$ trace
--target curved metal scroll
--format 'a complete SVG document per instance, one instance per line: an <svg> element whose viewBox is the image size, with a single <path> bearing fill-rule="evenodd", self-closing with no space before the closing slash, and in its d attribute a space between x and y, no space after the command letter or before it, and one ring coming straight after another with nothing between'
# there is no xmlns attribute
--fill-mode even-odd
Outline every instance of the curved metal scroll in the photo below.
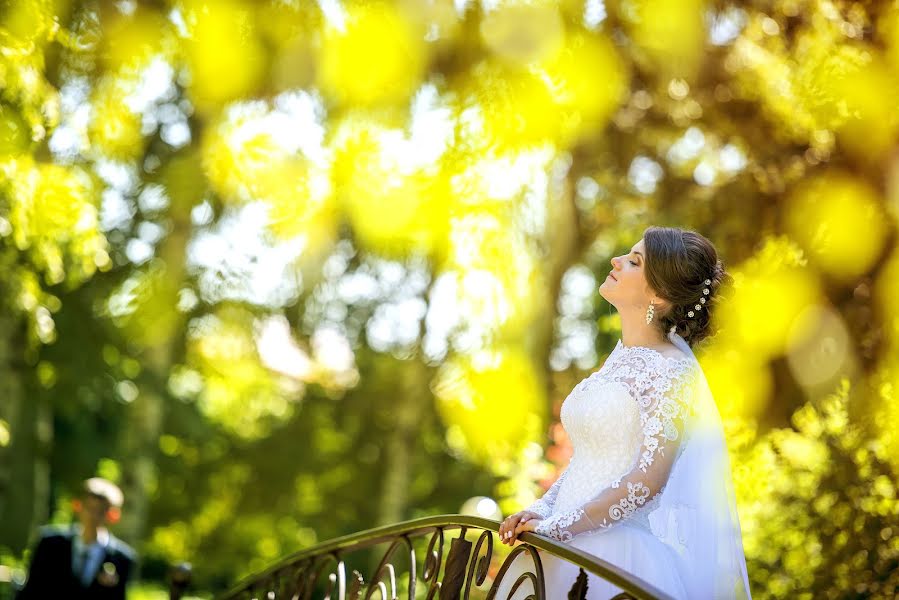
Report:
<svg viewBox="0 0 899 600"><path fill-rule="evenodd" d="M521 553L526 553L534 566L518 575L510 588L509 597L513 597L519 590L528 594L525 600L547 600L541 553L547 553L581 567L567 595L568 600L585 600L587 591L587 571L624 590L610 600L674 600L660 590L613 565L570 545L528 532L521 535L519 544L505 556L494 577L489 578L494 559L494 535L498 532L499 522L476 517L457 515L442 515L414 520L361 532L325 542L291 555L262 572L247 578L221 596L221 600L253 599L262 600L274 599L313 600L320 584L326 589L321 597L327 600L397 600L399 592L394 556L406 555L409 566L398 574L407 573L406 598L415 600L418 581L418 561L412 539L429 537L422 563L421 582L427 585L426 600L469 600L473 586L478 589L490 581L485 600L509 600L495 597L513 562ZM347 576L346 555L375 547L388 543L368 583L360 572L354 570ZM458 529L458 535L449 539L450 547L444 559L445 532ZM469 530L480 532L474 543L467 539Z"/></svg>

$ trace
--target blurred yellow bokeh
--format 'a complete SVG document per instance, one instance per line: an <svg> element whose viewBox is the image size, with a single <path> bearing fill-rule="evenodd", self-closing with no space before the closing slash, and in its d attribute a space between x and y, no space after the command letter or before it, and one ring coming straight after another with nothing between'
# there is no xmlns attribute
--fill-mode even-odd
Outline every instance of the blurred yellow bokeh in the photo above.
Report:
<svg viewBox="0 0 899 600"><path fill-rule="evenodd" d="M849 281L866 273L879 257L885 243L888 227L883 218L883 203L877 191L867 183L841 171L832 171L819 174L800 183L791 193L785 208L786 226L791 235L807 251L810 258L820 270L840 281Z"/></svg>
<svg viewBox="0 0 899 600"><path fill-rule="evenodd" d="M794 320L790 328L787 343L787 358L790 369L797 382L810 393L825 394L834 388L842 377L855 376L856 360L851 343L851 337L843 318L829 305L808 305Z"/></svg>
<svg viewBox="0 0 899 600"><path fill-rule="evenodd" d="M489 464L493 461L517 456L524 445L537 438L546 421L544 388L530 357L518 348L501 348L481 351L448 359L441 367L433 384L433 388L437 401L437 409L448 430L447 442L456 450L483 464ZM514 398L515 411L509 411L510 398Z"/></svg>
<svg viewBox="0 0 899 600"><path fill-rule="evenodd" d="M9 106L0 106L0 160L9 155L16 155L24 152L28 149L30 142L30 138L28 126L20 114Z"/></svg>
<svg viewBox="0 0 899 600"><path fill-rule="evenodd" d="M175 59L176 47L173 37L175 33L170 21L152 8L141 6L132 14L125 15L118 12L109 12L110 17L106 32L102 40L103 45L102 56L104 67L111 72L134 72L146 66L154 57L162 56L169 60Z"/></svg>
<svg viewBox="0 0 899 600"><path fill-rule="evenodd" d="M110 265L106 252L107 244L105 237L97 231L99 198L96 183L89 173L79 167L36 163L28 157L8 162L5 166L6 174L15 184L6 189L11 207L5 217L12 229L14 243L21 250L28 251L35 268L42 273L48 284L62 283L67 277L72 281L79 281Z"/></svg>
<svg viewBox="0 0 899 600"><path fill-rule="evenodd" d="M881 13L877 26L878 38L886 47L885 56L892 69L893 73L899 72L899 6L892 4Z"/></svg>
<svg viewBox="0 0 899 600"><path fill-rule="evenodd" d="M455 274L457 301L466 322L488 336L522 335L546 306L545 293L537 257L523 236L508 223L493 215L473 213L453 220L447 259L443 266L443 272Z"/></svg>
<svg viewBox="0 0 899 600"><path fill-rule="evenodd" d="M755 271L735 271L734 298L729 304L734 310L721 311L722 335L731 340L739 340L745 350L766 357L778 356L784 352L790 327L800 313L818 298L817 280L807 271L794 267L783 267L775 270Z"/></svg>
<svg viewBox="0 0 899 600"><path fill-rule="evenodd" d="M132 71L132 76L127 78L121 76L105 78L96 88L91 104L92 110L87 132L92 149L100 155L116 160L131 161L143 155L146 139L142 133L142 115L131 108L128 102L129 96L135 93L138 82L135 78L137 74Z"/></svg>
<svg viewBox="0 0 899 600"><path fill-rule="evenodd" d="M646 66L658 72L662 81L667 82L670 78L692 79L702 59L706 34L703 19L706 4L705 0L682 0L675 2L664 0L627 0L616 2L619 13L635 43L641 51L635 58Z"/></svg>
<svg viewBox="0 0 899 600"><path fill-rule="evenodd" d="M612 42L604 35L595 33L575 32L566 36L564 44L556 53L549 55L535 66L536 72L549 87L553 100L559 110L558 133L561 144L566 147L578 140L583 135L599 135L616 109L627 96L631 75Z"/></svg>
<svg viewBox="0 0 899 600"><path fill-rule="evenodd" d="M190 75L189 90L199 109L213 110L226 102L251 95L261 83L267 58L266 51L258 36L254 3L239 0L179 0L177 4L187 28L188 34L185 45L186 57Z"/></svg>
<svg viewBox="0 0 899 600"><path fill-rule="evenodd" d="M856 70L851 72L844 78L828 80L834 88L833 93L842 120L837 128L841 143L849 152L867 161L875 161L891 149L899 131L899 113L896 109L899 104L899 77L895 68L885 62L875 48L865 48L861 50L866 61Z"/></svg>
<svg viewBox="0 0 899 600"><path fill-rule="evenodd" d="M382 126L373 121L362 118L347 118L335 134L333 183L360 246L388 256L401 256L410 253L443 255L446 244L451 206L440 188L445 185L435 164L424 162L420 148L399 129Z"/></svg>
<svg viewBox="0 0 899 600"><path fill-rule="evenodd" d="M883 323L884 346L883 353L873 378L873 385L881 400L874 406L874 413L871 417L871 422L876 424L892 464L899 472L899 430L895 425L899 417L899 313L895 309L895 300L899 294L899 249L895 249L875 282L874 297L879 316Z"/></svg>
<svg viewBox="0 0 899 600"><path fill-rule="evenodd" d="M41 46L49 41L58 29L58 24L55 19L53 3L49 2L13 2L4 6L0 37L3 47L8 48L18 47L26 50L30 50Z"/></svg>
<svg viewBox="0 0 899 600"><path fill-rule="evenodd" d="M754 417L763 414L771 399L773 383L770 371L766 362L759 357L754 360L746 360L752 357L738 346L726 347L719 341L714 350L703 355L701 362L705 374L723 419L738 416Z"/></svg>
<svg viewBox="0 0 899 600"><path fill-rule="evenodd" d="M486 13L480 24L480 32L484 45L497 57L514 65L522 66L542 60L558 52L564 39L564 24L557 6L552 2L502 2L493 10Z"/></svg>
<svg viewBox="0 0 899 600"><path fill-rule="evenodd" d="M558 134L559 109L553 100L551 90L537 73L522 68L512 67L495 60L486 60L474 66L469 74L464 78L460 94L462 99L461 120L472 138L479 138L480 143L488 147L495 147L501 151L537 145L555 140Z"/></svg>
<svg viewBox="0 0 899 600"><path fill-rule="evenodd" d="M274 424L282 421L293 412L294 406L290 399L293 393L287 381L268 369L261 363L253 334L252 316L238 307L225 307L215 315L209 315L195 324L188 343L187 364L201 375L203 384L198 403L204 414L228 430L245 439L254 439L266 435Z"/></svg>
<svg viewBox="0 0 899 600"><path fill-rule="evenodd" d="M423 35L402 13L394 3L376 1L368 3L351 3L346 5L338 22L328 21L322 34L317 79L319 87L334 103L362 107L380 104L403 103L420 83L427 64L428 52Z"/></svg>

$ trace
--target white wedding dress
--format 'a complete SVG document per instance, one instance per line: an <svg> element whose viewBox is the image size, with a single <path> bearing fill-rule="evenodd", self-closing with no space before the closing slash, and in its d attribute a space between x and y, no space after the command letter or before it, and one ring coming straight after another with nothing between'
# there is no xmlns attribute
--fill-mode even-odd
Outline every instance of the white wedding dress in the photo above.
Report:
<svg viewBox="0 0 899 600"><path fill-rule="evenodd" d="M573 457L558 479L540 499L526 509L544 517L534 532L571 545L615 565L677 599L712 598L750 598L738 522L731 545L713 544L712 552L733 554L710 559L691 549L681 530L693 514L680 508L692 502L690 491L669 493L678 496L672 507L660 506L668 480L678 459L689 445L691 416L701 369L681 337L671 334L689 354L671 358L649 348L624 346L620 340L602 367L575 386L561 406L561 420L573 446ZM566 598L580 568L541 550L547 599ZM505 600L513 583L523 570L533 570L533 562L525 553L516 557L501 582L496 599ZM588 600L607 600L623 590L588 572ZM521 600L533 591L526 581L510 600ZM733 571L722 585L720 573L708 572L719 564ZM687 486L708 486L701 474L692 473ZM700 506L694 514L711 516L707 506ZM704 567L695 563L701 560L712 563ZM697 442L697 451L710 452ZM703 517L692 517L695 526Z"/></svg>

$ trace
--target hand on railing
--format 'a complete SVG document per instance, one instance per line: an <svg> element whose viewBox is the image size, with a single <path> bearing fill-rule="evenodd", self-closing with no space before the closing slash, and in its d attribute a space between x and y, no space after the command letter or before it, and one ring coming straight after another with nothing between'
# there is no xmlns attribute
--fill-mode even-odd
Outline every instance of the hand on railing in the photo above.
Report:
<svg viewBox="0 0 899 600"><path fill-rule="evenodd" d="M499 536L501 543L513 545L521 531L533 531L533 527L542 519L541 515L531 511L524 510L513 514L506 518L501 524L499 528ZM528 529L522 529L523 525L533 522Z"/></svg>

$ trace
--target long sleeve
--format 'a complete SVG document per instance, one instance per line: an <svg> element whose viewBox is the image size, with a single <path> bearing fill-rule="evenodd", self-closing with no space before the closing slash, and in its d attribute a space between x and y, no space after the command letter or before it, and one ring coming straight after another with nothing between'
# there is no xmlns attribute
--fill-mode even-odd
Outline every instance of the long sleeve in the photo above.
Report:
<svg viewBox="0 0 899 600"><path fill-rule="evenodd" d="M587 502L572 510L545 518L535 527L535 532L562 541L567 541L580 533L612 527L662 492L682 441L686 418L689 413L692 394L689 369L674 367L649 379L638 376L633 378L635 384L628 387L640 407L640 416L643 433L643 440L633 468Z"/></svg>
<svg viewBox="0 0 899 600"><path fill-rule="evenodd" d="M543 496L530 505L525 510L533 512L539 515L544 519L548 518L552 513L553 507L565 476L567 472L568 468L566 467L557 479L543 495Z"/></svg>

